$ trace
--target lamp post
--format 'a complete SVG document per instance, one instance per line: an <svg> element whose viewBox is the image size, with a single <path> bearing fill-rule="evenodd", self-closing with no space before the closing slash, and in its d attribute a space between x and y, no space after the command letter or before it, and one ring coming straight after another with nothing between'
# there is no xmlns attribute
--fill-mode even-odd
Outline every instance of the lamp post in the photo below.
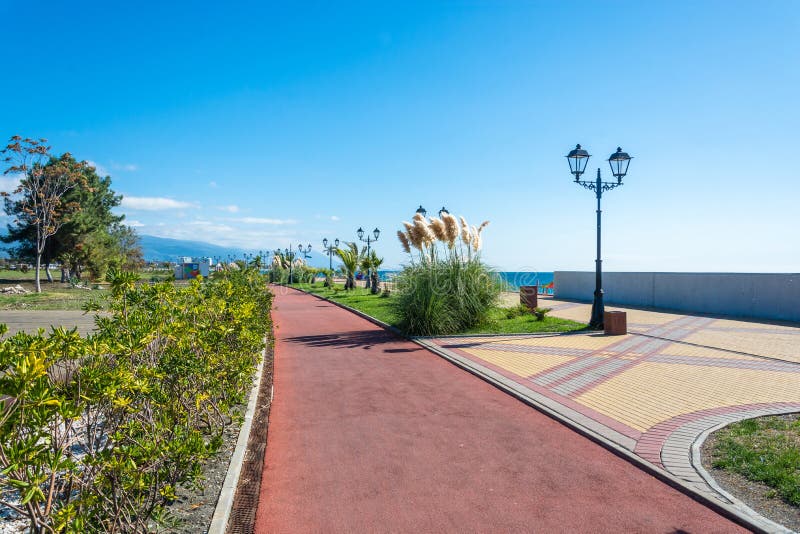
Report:
<svg viewBox="0 0 800 534"><path fill-rule="evenodd" d="M329 270L332 271L332 256L334 252L338 247L340 243L339 239L336 238L331 246L328 245L329 242L327 238L323 238L323 247L325 251L329 257Z"/></svg>
<svg viewBox="0 0 800 534"><path fill-rule="evenodd" d="M440 219L446 214L449 214L449 212L444 206L439 210L438 214Z"/></svg>
<svg viewBox="0 0 800 534"><path fill-rule="evenodd" d="M418 209L417 209L415 213L418 214L419 214L423 217L425 217L427 213L427 212L423 207L421 204Z"/></svg>
<svg viewBox="0 0 800 534"><path fill-rule="evenodd" d="M290 247L284 249L284 256L287 260L289 264L289 277L288 282L290 286L293 282L293 263L295 255L290 243Z"/></svg>
<svg viewBox="0 0 800 534"><path fill-rule="evenodd" d="M303 258L311 258L310 254L312 247L311 243L307 244L305 250L301 244L298 244L298 251L302 254Z"/></svg>
<svg viewBox="0 0 800 534"><path fill-rule="evenodd" d="M597 203L596 215L597 219L597 230L596 245L597 249L595 285L594 297L589 327L593 329L604 329L604 311L602 279L601 240L601 200L603 192L611 190L623 184L622 179L627 173L628 166L632 158L618 147L616 152L609 157L608 161L611 168L612 175L616 178L616 182L606 182L602 181L600 168L597 168L596 181L585 181L580 179L585 170L590 154L579 145L567 155L571 174L575 175L575 182L585 188L595 192Z"/></svg>
<svg viewBox="0 0 800 534"><path fill-rule="evenodd" d="M370 246L371 242L377 241L380 234L380 230L376 227L373 231L372 236L368 235L364 240L365 231L360 227L357 231L357 235L360 241L367 243L367 258L369 258L370 252ZM370 288L370 273L371 269L368 268L367 273L366 288ZM374 238L371 237L374 236Z"/></svg>

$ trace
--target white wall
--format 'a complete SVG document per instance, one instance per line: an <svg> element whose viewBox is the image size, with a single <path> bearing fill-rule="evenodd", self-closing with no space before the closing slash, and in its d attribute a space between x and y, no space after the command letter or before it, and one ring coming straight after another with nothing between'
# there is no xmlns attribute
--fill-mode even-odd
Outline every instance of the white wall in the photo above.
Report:
<svg viewBox="0 0 800 534"><path fill-rule="evenodd" d="M800 274L708 273L646 273L609 272L603 274L604 302L706 313L779 320L800 321ZM594 272L556 271L554 275L555 297L590 301L593 297L595 278Z"/></svg>

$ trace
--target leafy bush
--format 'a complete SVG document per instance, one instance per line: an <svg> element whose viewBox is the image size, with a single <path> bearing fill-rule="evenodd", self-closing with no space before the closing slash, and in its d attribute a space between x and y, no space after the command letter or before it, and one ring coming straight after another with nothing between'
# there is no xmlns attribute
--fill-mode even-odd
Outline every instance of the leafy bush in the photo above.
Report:
<svg viewBox="0 0 800 534"><path fill-rule="evenodd" d="M512 319L530 314L531 312L530 308L523 304L519 304L515 306L507 309L506 308L505 315L507 319Z"/></svg>
<svg viewBox="0 0 800 534"><path fill-rule="evenodd" d="M550 308L545 308L537 307L532 310L532 311L535 316L537 321L543 321L548 313L553 310Z"/></svg>
<svg viewBox="0 0 800 534"><path fill-rule="evenodd" d="M0 410L0 488L7 498L9 492L18 494L15 510L30 520L32 532L149 532L166 504L174 500L177 485L195 486L201 483L201 463L219 449L224 428L238 417L233 408L244 400L270 325L271 295L254 269L215 274L210 281L194 280L187 286L177 287L170 283L139 286L137 274L109 272L111 287L110 315L96 318L97 332L83 339L74 330L54 329L49 335L20 333L5 339L6 325L0 325Z"/></svg>

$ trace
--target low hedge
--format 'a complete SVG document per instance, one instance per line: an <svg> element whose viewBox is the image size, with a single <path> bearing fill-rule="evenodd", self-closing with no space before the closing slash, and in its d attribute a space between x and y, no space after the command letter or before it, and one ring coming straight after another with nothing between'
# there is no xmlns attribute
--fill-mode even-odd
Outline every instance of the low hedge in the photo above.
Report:
<svg viewBox="0 0 800 534"><path fill-rule="evenodd" d="M111 273L110 315L96 318L97 332L83 338L74 330L59 328L33 335L21 333L6 338L7 327L0 324L0 500L30 520L32 532L148 532L165 517L165 506L175 499L177 485L196 486L202 483L201 464L221 446L223 429L237 417L233 408L244 400L270 328L271 295L258 272L247 270L220 273L180 288L169 282L138 285L138 276L128 273Z"/></svg>

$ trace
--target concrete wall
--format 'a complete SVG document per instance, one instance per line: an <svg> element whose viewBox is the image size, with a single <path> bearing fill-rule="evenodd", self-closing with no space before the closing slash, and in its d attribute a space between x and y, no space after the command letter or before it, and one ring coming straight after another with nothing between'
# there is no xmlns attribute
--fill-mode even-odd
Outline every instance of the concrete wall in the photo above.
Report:
<svg viewBox="0 0 800 534"><path fill-rule="evenodd" d="M604 302L609 303L624 304L694 312L789 321L800 321L800 274L703 273L610 272L603 274ZM592 300L595 282L595 272L556 271L554 275L555 297L588 301Z"/></svg>

